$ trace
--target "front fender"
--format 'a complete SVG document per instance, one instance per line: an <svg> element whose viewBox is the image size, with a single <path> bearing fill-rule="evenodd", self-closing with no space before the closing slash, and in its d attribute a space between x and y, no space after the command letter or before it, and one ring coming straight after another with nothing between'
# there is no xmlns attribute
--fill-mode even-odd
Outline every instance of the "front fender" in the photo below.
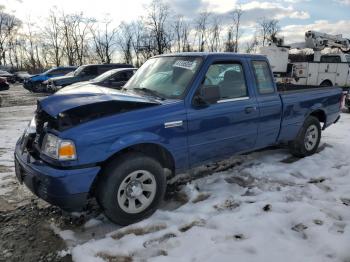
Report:
<svg viewBox="0 0 350 262"><path fill-rule="evenodd" d="M147 143L156 144L164 148L170 152L171 153L170 151L164 143L164 139L158 135L150 132L135 132L119 138L111 145L108 151L112 155L128 147L134 146L134 145Z"/></svg>

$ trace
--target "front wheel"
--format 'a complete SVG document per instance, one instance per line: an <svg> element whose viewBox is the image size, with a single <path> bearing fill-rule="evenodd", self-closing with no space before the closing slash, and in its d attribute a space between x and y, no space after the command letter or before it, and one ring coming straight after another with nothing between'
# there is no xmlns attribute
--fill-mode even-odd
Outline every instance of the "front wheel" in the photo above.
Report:
<svg viewBox="0 0 350 262"><path fill-rule="evenodd" d="M159 162L152 158L139 153L128 153L109 163L103 171L97 185L97 200L107 217L112 221L120 225L128 225L144 219L150 216L156 211L164 197L166 186L166 180L163 168Z"/></svg>
<svg viewBox="0 0 350 262"><path fill-rule="evenodd" d="M289 143L289 148L291 153L295 156L299 157L303 157L308 156L314 154L317 150L320 142L321 136L321 126L319 120L315 117L309 116L305 121L298 135L295 140Z"/></svg>

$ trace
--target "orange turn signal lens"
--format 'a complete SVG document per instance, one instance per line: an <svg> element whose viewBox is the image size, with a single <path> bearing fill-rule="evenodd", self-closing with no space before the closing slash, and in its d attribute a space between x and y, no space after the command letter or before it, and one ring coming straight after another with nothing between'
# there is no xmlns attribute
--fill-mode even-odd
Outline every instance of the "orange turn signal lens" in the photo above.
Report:
<svg viewBox="0 0 350 262"><path fill-rule="evenodd" d="M73 142L68 141L64 141L62 142L61 143L58 151L58 155L59 159L64 160L75 159L76 157L76 152L75 147L73 143Z"/></svg>

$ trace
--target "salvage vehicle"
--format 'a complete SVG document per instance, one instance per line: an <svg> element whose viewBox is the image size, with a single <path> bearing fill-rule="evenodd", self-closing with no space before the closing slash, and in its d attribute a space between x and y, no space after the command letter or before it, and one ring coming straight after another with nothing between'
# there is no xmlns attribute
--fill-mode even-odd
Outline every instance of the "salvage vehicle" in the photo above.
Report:
<svg viewBox="0 0 350 262"><path fill-rule="evenodd" d="M113 69L106 72L102 74L95 78L88 81L79 82L65 87L59 90L58 92L63 92L79 87L83 86L94 85L111 88L117 89L121 89L125 84L133 75L136 71L138 69L134 68L122 68L118 69Z"/></svg>
<svg viewBox="0 0 350 262"><path fill-rule="evenodd" d="M34 75L23 80L23 87L28 90L32 92L42 92L44 87L42 83L50 78L59 76L63 76L77 69L77 67L75 66L68 66L66 67L59 67L53 68L44 72L40 74Z"/></svg>
<svg viewBox="0 0 350 262"><path fill-rule="evenodd" d="M15 76L12 74L6 71L2 70L0 70L0 77L6 78L7 83L15 83Z"/></svg>
<svg viewBox="0 0 350 262"><path fill-rule="evenodd" d="M52 78L48 80L46 90L49 92L55 92L60 89L64 87L78 82L87 81L92 79L112 69L121 68L133 68L133 66L128 64L92 64L88 65L83 65L78 68L74 73L75 74L70 74L65 76Z"/></svg>
<svg viewBox="0 0 350 262"><path fill-rule="evenodd" d="M224 53L181 53L157 56L147 60L121 90L92 86L87 89L83 87L56 94L39 101L35 115L16 145L15 154L16 175L32 192L44 200L65 210L78 210L84 207L88 198L95 198L108 218L120 225L135 223L153 214L159 206L165 194L168 179L202 165L221 160L236 154L244 153L274 145L287 145L294 156L306 157L315 153L320 143L321 131L339 120L342 95L341 88L331 87L281 92L277 90L267 58L259 55Z"/></svg>
<svg viewBox="0 0 350 262"><path fill-rule="evenodd" d="M2 91L9 90L10 86L9 83L8 83L6 78L2 77L0 77L0 91Z"/></svg>

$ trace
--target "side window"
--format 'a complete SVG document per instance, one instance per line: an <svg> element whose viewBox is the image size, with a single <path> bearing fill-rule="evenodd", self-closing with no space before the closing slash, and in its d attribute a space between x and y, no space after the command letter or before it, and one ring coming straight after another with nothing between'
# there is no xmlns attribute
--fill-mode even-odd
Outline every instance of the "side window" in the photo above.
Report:
<svg viewBox="0 0 350 262"><path fill-rule="evenodd" d="M85 75L91 76L95 76L98 75L97 66L87 66L83 71Z"/></svg>
<svg viewBox="0 0 350 262"><path fill-rule="evenodd" d="M219 62L211 65L208 70L205 77L204 84L202 87L203 89L207 88L214 89L218 90L219 96L219 102L223 100L236 98L247 97L248 93L242 66L238 63L230 62L231 63L223 62L224 63Z"/></svg>
<svg viewBox="0 0 350 262"><path fill-rule="evenodd" d="M73 69L75 68L67 68L63 69L63 73L62 71L63 74L67 74L75 70Z"/></svg>
<svg viewBox="0 0 350 262"><path fill-rule="evenodd" d="M111 67L107 66L99 66L98 69L98 75L99 75L108 71L112 69Z"/></svg>
<svg viewBox="0 0 350 262"><path fill-rule="evenodd" d="M272 79L270 70L268 65L266 61L254 61L252 62L253 66L253 69L255 77L257 89L258 89L259 94L268 94L273 93L275 92L274 88L274 84Z"/></svg>
<svg viewBox="0 0 350 262"><path fill-rule="evenodd" d="M63 74L62 71L62 69L56 69L54 70L53 70L48 74L54 76Z"/></svg>

